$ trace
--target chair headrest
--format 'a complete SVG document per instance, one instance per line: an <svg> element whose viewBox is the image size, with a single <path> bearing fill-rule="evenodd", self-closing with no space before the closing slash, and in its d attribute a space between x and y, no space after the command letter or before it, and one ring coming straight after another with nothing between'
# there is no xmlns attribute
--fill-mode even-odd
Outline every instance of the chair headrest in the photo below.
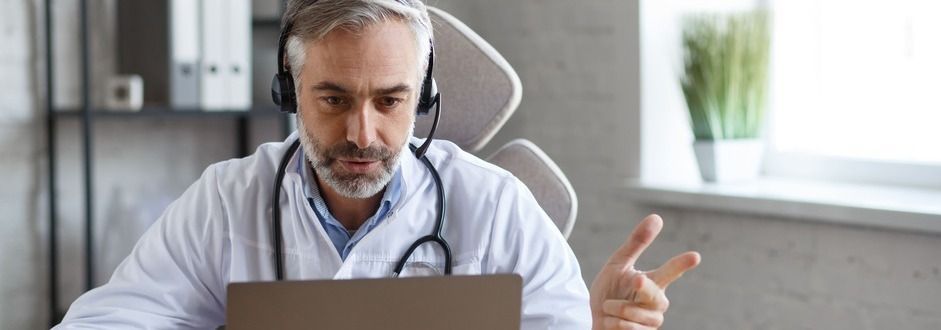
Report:
<svg viewBox="0 0 941 330"><path fill-rule="evenodd" d="M475 152L479 150L491 139L518 107L522 93L522 87L518 76L506 60L490 45L463 23L444 11L429 6L428 10L434 29L435 61L434 74L442 100L442 112L435 138L452 141L466 151ZM417 117L415 133L416 137L426 137L434 117L431 115Z"/></svg>

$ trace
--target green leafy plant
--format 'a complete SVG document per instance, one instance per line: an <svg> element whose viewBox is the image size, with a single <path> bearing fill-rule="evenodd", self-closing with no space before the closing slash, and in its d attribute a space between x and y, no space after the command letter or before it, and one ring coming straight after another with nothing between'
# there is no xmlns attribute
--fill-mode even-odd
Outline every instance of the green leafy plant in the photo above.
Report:
<svg viewBox="0 0 941 330"><path fill-rule="evenodd" d="M730 14L700 14L686 18L683 27L683 44L685 52L684 73L680 83L689 109L691 124L696 140L742 139L758 137L766 110L767 87L770 42L769 13L765 10L755 10L746 12Z"/></svg>

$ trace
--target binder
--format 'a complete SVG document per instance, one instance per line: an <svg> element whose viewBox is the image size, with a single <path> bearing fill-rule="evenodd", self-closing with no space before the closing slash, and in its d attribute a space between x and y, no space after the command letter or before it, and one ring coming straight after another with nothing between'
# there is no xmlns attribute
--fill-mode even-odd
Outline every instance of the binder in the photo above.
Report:
<svg viewBox="0 0 941 330"><path fill-rule="evenodd" d="M118 46L117 73L142 76L144 84L144 103L148 105L169 106L177 110L228 111L250 109L252 97L251 64L252 39L251 0L168 0L142 1L117 1L117 42Z"/></svg>
<svg viewBox="0 0 941 330"><path fill-rule="evenodd" d="M252 95L251 90L251 47L252 43L251 10L251 0L224 0L226 8L223 10L227 13L224 18L224 33L226 45L226 65L224 75L227 106L228 110L249 110L251 106Z"/></svg>
<svg viewBox="0 0 941 330"><path fill-rule="evenodd" d="M226 81L224 73L226 59L227 43L225 29L226 4L227 0L199 0L200 5L200 27L199 32L201 44L201 49L199 84L199 91L200 107L205 111L219 111L226 110L230 103L226 100L228 96L226 92Z"/></svg>
<svg viewBox="0 0 941 330"><path fill-rule="evenodd" d="M199 75L200 49L199 21L200 1L188 0L170 0L170 15L169 19L170 37L169 43L170 53L170 104L175 109L197 109L200 105L200 97L199 93L200 85Z"/></svg>

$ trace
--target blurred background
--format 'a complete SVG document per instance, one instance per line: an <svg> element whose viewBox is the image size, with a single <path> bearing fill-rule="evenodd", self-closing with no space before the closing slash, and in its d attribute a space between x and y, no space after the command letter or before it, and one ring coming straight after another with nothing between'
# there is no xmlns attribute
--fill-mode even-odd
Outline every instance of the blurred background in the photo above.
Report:
<svg viewBox="0 0 941 330"><path fill-rule="evenodd" d="M651 269L686 249L701 251L704 263L668 289L671 306L663 329L941 329L941 129L941 105L936 98L941 72L941 6L930 0L879 1L819 0L765 1L619 0L430 0L426 3L447 11L472 28L501 53L519 74L524 91L520 108L479 155L486 156L510 140L522 137L533 141L555 160L574 186L581 205L570 241L587 283L643 215L657 212L665 219L664 231L640 260L640 269ZM0 329L35 329L49 326L50 282L56 282L56 310L61 312L90 285L103 284L143 232L210 163L250 154L259 143L281 140L294 126L270 104L269 84L274 73L281 1L253 0L231 17L244 17L241 36L227 42L245 53L234 72L242 78L236 103L208 106L205 100L174 96L164 62L135 63L126 42L156 43L167 38L166 11L129 9L136 1L98 0L1 0L0 5L0 311ZM50 203L55 203L56 263L49 265ZM85 267L86 230L94 234L92 271ZM147 75L156 67L164 82ZM59 278L49 279L50 268L55 267Z"/></svg>

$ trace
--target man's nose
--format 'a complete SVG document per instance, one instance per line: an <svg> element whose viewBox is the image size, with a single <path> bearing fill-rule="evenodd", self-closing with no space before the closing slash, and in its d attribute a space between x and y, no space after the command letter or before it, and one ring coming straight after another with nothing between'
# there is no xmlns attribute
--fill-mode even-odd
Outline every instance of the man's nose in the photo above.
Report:
<svg viewBox="0 0 941 330"><path fill-rule="evenodd" d="M376 119L372 110L372 106L367 102L363 102L352 111L348 119L347 140L356 144L359 149L364 149L373 143L376 138Z"/></svg>

